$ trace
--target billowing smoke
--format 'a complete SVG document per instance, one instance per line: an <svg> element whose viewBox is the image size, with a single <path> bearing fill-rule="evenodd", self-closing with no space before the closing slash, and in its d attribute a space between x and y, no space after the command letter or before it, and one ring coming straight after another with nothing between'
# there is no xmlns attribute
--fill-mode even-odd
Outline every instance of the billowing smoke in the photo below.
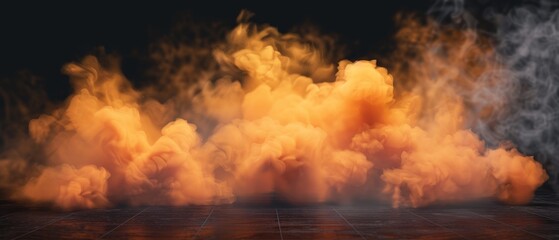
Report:
<svg viewBox="0 0 559 240"><path fill-rule="evenodd" d="M442 0L436 2L429 11L435 20L428 20L426 24L421 24L418 18L400 17L402 27L397 35L398 47L393 57L393 73L405 82L399 85L406 89L413 89L422 94L427 101L437 101L440 94L455 94L460 96L466 105L466 125L479 135L490 146L498 146L505 142L512 144L525 154L532 155L543 164L550 176L549 184L557 190L559 186L559 142L557 136L559 129L559 73L556 69L559 64L557 59L559 36L559 4L547 0L525 1L520 4L498 8L489 4L483 8L460 0ZM416 84L422 82L428 84Z"/></svg>
<svg viewBox="0 0 559 240"><path fill-rule="evenodd" d="M402 27L396 38L399 46L391 59L394 74L372 61L332 61L335 44L313 34L281 34L274 28L249 25L243 12L239 25L220 43L185 46L163 43L153 52L158 62L159 80L141 89L133 87L120 71L117 63L109 58L85 57L83 62L66 64L63 71L71 77L74 92L64 105L29 122L29 133L41 158L32 164L30 159L6 157L0 162L7 177L2 180L14 199L50 203L64 209L103 207L119 204L167 204L171 205L232 203L236 197L274 192L293 203L340 201L355 199L390 199L394 206L422 206L433 203L463 201L482 198L494 198L507 203L520 204L529 202L535 190L548 179L540 163L518 151L503 138L493 138L491 148L469 127L488 127L502 109L514 109L507 94L490 94L508 84L508 63L499 60L501 50L470 28L446 28L436 21L421 22L411 18L401 18ZM178 64L174 59L190 55Z"/></svg>

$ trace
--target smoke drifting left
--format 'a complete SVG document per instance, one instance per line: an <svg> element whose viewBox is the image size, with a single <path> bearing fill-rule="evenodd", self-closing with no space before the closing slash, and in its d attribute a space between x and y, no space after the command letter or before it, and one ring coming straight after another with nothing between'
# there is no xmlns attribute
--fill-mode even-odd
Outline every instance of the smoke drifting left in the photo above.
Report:
<svg viewBox="0 0 559 240"><path fill-rule="evenodd" d="M421 206L443 202L459 202L483 198L494 198L506 203L521 204L529 202L535 190L547 180L548 176L542 165L532 157L520 152L506 139L481 139L490 135L478 126L489 126L503 117L502 109L513 108L506 93L487 96L486 91L510 84L512 68L500 59L499 45L470 25L469 17L459 5L436 5L430 9L440 15L401 14L406 11L425 12L427 7L410 1L372 10L351 6L321 9L311 6L236 7L181 4L161 7L142 6L133 12L128 6L97 6L81 11L62 11L58 14L37 12L47 21L30 20L18 14L8 15L20 20L20 26L9 25L8 43L8 73L2 79L3 132L0 186L11 199L52 205L64 209L107 207L117 204L152 205L222 204L234 202L236 198L273 192L293 203L379 199L393 202L393 206ZM240 8L248 8L257 13L253 18ZM61 67L66 79L52 71ZM454 22L446 25L442 22L450 15ZM13 73L26 68L19 76Z"/></svg>

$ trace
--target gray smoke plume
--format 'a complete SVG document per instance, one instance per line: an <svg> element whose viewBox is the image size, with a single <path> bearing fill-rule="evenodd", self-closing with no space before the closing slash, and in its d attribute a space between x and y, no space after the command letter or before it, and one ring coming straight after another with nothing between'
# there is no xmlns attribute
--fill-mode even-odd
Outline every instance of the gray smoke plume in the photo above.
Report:
<svg viewBox="0 0 559 240"><path fill-rule="evenodd" d="M498 41L497 52L508 71L509 83L512 87L508 94L510 105L496 120L493 132L499 138L511 139L521 151L533 155L546 166L550 177L549 181L555 188L559 187L558 171L559 165L559 87L559 17L558 4L544 1L533 4L529 4L513 9L505 15L496 15L497 25L496 37Z"/></svg>
<svg viewBox="0 0 559 240"><path fill-rule="evenodd" d="M435 3L428 13L442 24L450 24L475 30L477 36L489 36L495 43L495 60L501 66L497 68L488 68L476 81L486 86L468 94L471 102L470 116L476 116L469 119L469 126L483 138L489 146L494 146L510 141L522 152L533 156L544 165L550 178L547 182L557 190L559 189L559 34L559 3L551 1L527 1L499 10L495 8L484 8L483 14L470 14L477 9L460 0L442 0ZM476 29L478 20L488 22L490 27ZM504 107L487 111L487 107L496 104ZM493 82L492 79L501 79ZM491 7L491 2L486 3Z"/></svg>

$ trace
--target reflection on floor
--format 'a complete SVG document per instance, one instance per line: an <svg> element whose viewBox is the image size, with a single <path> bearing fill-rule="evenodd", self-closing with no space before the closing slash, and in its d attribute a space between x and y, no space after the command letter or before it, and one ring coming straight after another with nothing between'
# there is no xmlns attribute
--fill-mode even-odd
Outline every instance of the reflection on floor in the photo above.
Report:
<svg viewBox="0 0 559 240"><path fill-rule="evenodd" d="M550 192L540 191L532 203L526 206L506 206L493 203L429 207L416 209L406 208L394 209L389 206L376 204L350 206L327 204L307 206L287 206L283 204L254 204L253 200L232 205L172 207L162 206L138 207L129 207L61 212L37 208L23 207L17 204L5 201L0 202L0 239L95 239L99 238L114 239L303 239L521 239L559 239L559 201L555 194Z"/></svg>

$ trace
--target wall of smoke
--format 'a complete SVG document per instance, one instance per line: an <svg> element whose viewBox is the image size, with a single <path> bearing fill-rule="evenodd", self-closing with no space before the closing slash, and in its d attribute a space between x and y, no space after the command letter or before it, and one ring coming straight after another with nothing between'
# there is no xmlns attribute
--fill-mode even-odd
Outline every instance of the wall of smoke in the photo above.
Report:
<svg viewBox="0 0 559 240"><path fill-rule="evenodd" d="M299 34L283 34L272 28L259 28L245 24L249 16L242 12L239 25L225 41L226 31L201 32L201 36L186 40L173 34L152 45L151 57L155 63L149 74L156 76L145 86L133 88L110 58L87 58L81 63L68 64L64 70L72 79L76 92L72 100L53 108L32 75L2 80L0 89L2 113L0 124L2 135L0 162L0 189L17 189L29 182L23 192L33 199L52 201L63 207L96 207L121 202L135 204L178 204L231 202L231 188L241 194L258 188L244 187L263 179L272 179L271 183L262 180L262 191L270 189L275 180L281 183L279 190L292 197L314 190L300 198L322 201L329 198L332 190L358 196L353 186L365 182L377 188L381 179L386 182L395 205L409 203L419 206L442 200L469 199L499 195L509 179L493 182L498 174L480 180L471 178L472 174L503 168L504 178L514 174L502 159L530 163L530 159L510 150L511 146L541 162L547 170L550 185L559 188L559 110L558 5L544 1L515 3L503 8L475 6L465 1L437 1L424 18L401 15L397 18L403 25L395 37L398 46L386 59L389 73L394 75L394 99L392 95L392 77L372 63L359 62L355 64L342 62L336 76L335 62L342 59L334 40L309 29L302 29ZM285 102L279 97L267 101L286 108L296 106L301 113L311 112L337 123L332 126L304 125L297 119L287 119L286 114L269 113L264 120L250 118L251 109L243 105L245 96L266 96L267 91L296 97ZM390 89L385 102L372 104L374 117L405 116L404 123L379 127L352 115L363 110L336 92L345 80L346 65L348 69L349 88L358 92L357 97L370 98L375 91L357 91L380 86ZM127 144L117 144L123 154L107 157L88 148L77 150L59 143L66 141L81 147L83 138L95 142L89 129L77 137L67 131L78 121L84 121L83 128L94 126L100 133L122 137ZM298 84L324 90L337 107L326 106L317 110L315 104L307 104L308 96L299 98ZM229 186L220 181L237 174L229 168L233 161L217 161L218 159L265 160L266 164L240 172L241 180ZM87 159L127 159L134 153L141 162L124 170L116 163L96 162L99 167L77 167L60 164ZM402 152L429 141L447 146L453 151L432 154L429 144L405 158L420 160L403 168ZM84 109L90 102L97 107L110 106L120 111L102 111L90 115L102 118L104 122L94 124L82 115L98 108ZM177 141L177 156L160 172L160 165L149 165L153 159L164 160ZM320 165L318 160L309 162L328 168L318 170L299 168L298 161L329 159L331 164ZM299 172L310 173L306 188L290 191ZM49 193L33 194L45 186L57 189L56 180L66 189L57 197ZM465 112L465 125L479 135L491 149L487 149L469 132L463 130L460 110ZM274 66L279 68L263 74L259 65L243 58L244 54L263 61L262 66ZM297 79L291 76L303 77L287 88L275 91L276 80ZM454 107L443 100L454 100L453 94L465 105L443 114L441 109ZM343 119L346 114L350 120L371 128L360 133ZM440 115L448 117L448 129L436 131ZM411 106L415 100L402 94L422 95L422 108ZM181 183L194 182L195 187L177 186L168 179L182 177ZM529 186L538 186L545 173L535 171L537 175ZM307 145L292 146L291 142L308 140L309 136L317 136ZM124 123L110 120L113 114L131 118ZM466 176L452 171L455 163L466 170ZM287 128L267 118L277 118L292 124ZM29 126L35 127L35 142L28 139ZM240 136L242 132L246 140L232 141L229 135ZM221 142L242 146L219 149ZM387 174L365 173L374 166L376 172L386 170ZM262 149L273 150L271 156L261 156ZM58 157L62 148L73 157ZM380 84L371 84L362 79L379 79ZM331 145L326 136L344 143ZM121 179L114 180L121 172L132 173ZM134 124L151 126L140 132ZM273 134L260 144L262 133ZM347 169L338 176L330 173L339 169ZM132 187L122 190L118 186L123 182ZM407 186L400 188L403 178L408 178ZM360 74L373 75L377 78L361 78ZM334 109L340 113L329 113L323 109ZM253 97L254 106L263 102ZM45 134L36 129L50 128ZM380 156L395 162L382 162ZM155 198L172 192L168 198ZM32 124L27 123L47 112ZM445 185L449 189L440 189L437 184ZM87 194L75 193L88 188ZM218 28L200 28L197 32ZM419 116L415 127L415 110ZM230 174L219 174L214 168ZM287 132L287 137L274 139ZM46 142L45 148L36 142ZM521 179L514 184L524 185Z"/></svg>

